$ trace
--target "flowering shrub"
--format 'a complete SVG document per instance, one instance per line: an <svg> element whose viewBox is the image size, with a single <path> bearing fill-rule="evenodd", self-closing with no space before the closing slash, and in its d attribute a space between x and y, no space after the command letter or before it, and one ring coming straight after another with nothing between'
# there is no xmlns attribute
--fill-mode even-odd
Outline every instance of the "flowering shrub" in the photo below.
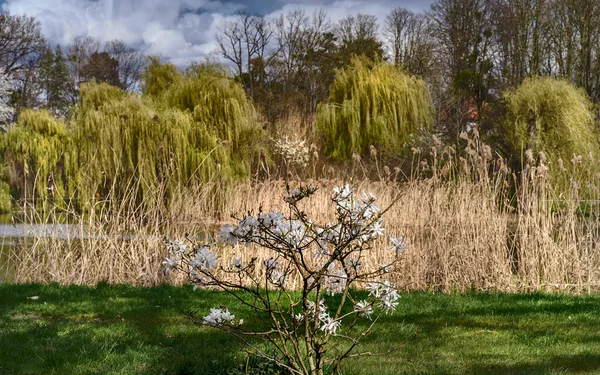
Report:
<svg viewBox="0 0 600 375"><path fill-rule="evenodd" d="M217 328L240 337L251 348L253 353L274 362L295 374L322 374L326 367L338 372L343 359L368 354L353 352L362 337L369 333L381 314L390 314L397 308L399 296L393 284L381 278L391 271L401 255L406 243L402 239L390 238L393 261L372 270L365 269L361 263L377 238L384 235L382 211L376 204L376 197L364 193L358 198L354 188L348 185L333 189L332 201L336 210L336 222L320 225L307 218L306 214L299 209L298 202L312 195L316 189L311 187L302 187L288 192L284 199L290 207L290 216L277 212L259 213L244 217L235 225L225 225L219 233L220 240L209 245L189 244L181 241L170 241L166 245L169 256L163 263L166 269L185 272L195 287L217 287L232 294L242 303L257 311L267 327L261 332L247 331L242 321L225 307L213 308L199 323ZM255 244L269 249L273 255L264 261L264 273L257 272L257 258L218 259L213 249L219 241L230 247L239 244ZM245 338L259 337L275 346L275 355L265 352ZM339 295L336 305L328 304L327 296ZM360 329L359 322L366 319L368 324L366 329ZM293 292L294 286L298 281L299 291ZM356 289L365 288L369 295Z"/></svg>
<svg viewBox="0 0 600 375"><path fill-rule="evenodd" d="M7 103L8 98L10 94L11 86L9 79L5 73L4 74L4 69L0 69L0 125L4 125L9 123L13 120L15 111L14 108L10 107Z"/></svg>
<svg viewBox="0 0 600 375"><path fill-rule="evenodd" d="M288 166L306 167L310 159L309 147L307 147L304 140L290 140L287 136L283 139L275 139L273 144L275 153L281 157Z"/></svg>

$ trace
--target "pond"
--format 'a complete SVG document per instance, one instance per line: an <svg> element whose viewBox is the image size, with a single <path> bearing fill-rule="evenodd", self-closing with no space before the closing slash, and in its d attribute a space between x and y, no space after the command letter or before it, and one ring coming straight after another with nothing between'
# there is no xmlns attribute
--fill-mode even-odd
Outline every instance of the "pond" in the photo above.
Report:
<svg viewBox="0 0 600 375"><path fill-rule="evenodd" d="M10 252L16 243L30 240L34 238L84 238L88 235L83 233L80 225L70 224L48 224L16 223L11 215L0 215L0 282L10 281L12 279L11 266L8 261Z"/></svg>

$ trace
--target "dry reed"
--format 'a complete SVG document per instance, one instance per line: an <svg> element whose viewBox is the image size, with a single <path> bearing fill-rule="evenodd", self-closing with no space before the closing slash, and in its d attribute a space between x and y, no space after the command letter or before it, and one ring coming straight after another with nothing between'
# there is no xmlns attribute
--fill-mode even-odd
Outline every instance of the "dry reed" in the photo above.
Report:
<svg viewBox="0 0 600 375"><path fill-rule="evenodd" d="M520 175L511 174L500 160L492 158L489 148L474 138L464 137L468 144L463 158L451 149L432 150L430 160L415 165L428 172L429 178L414 178L404 183L364 180L356 183L357 189L371 192L378 197L380 208L399 198L385 215L386 234L405 237L409 245L395 274L395 281L400 289L409 290L464 291L470 290L515 291L537 290L582 293L596 291L600 284L599 217L598 200L578 196L583 184L598 181L583 170L563 171L554 180L542 158L532 158ZM189 189L182 189L171 203L169 210L135 206L133 196L116 206L100 202L96 213L84 217L75 215L80 234L74 238L36 238L13 248L12 255L16 282L49 282L91 284L101 281L149 285L165 282L181 283L182 279L174 279L162 272L163 238L181 238L191 234L214 235L218 226L260 209L287 212L282 198L286 189L284 181L269 181L225 187L216 182ZM335 220L330 190L343 181L334 179L302 180L302 183L318 186L316 194L303 203L303 210L320 224ZM259 263L270 255L263 249L238 247L219 250L225 262L233 256L258 257ZM381 240L363 266L371 267L387 263L392 255ZM571 182L569 191L555 191L552 186L563 186L566 180ZM49 215L44 222L52 222L56 216Z"/></svg>

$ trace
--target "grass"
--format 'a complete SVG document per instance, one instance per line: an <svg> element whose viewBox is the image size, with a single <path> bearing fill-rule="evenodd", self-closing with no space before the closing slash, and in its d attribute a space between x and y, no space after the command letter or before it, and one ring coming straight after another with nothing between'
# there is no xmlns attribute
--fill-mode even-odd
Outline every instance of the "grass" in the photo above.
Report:
<svg viewBox="0 0 600 375"><path fill-rule="evenodd" d="M192 292L191 287L161 286L148 288L101 284L95 286L19 285L1 284L0 289L0 374L223 374L246 362L241 344L235 339L216 330L192 325L181 311L194 310L201 314L208 312L210 307L224 305L250 325L254 324L250 312L222 293L203 291ZM384 351L396 343L408 343L402 348L385 356L350 360L344 368L344 374L535 374L600 373L600 296L573 296L542 294L485 294L479 293L455 295L424 293L403 294L400 307L394 315L384 316L376 331L363 342L361 350Z"/></svg>

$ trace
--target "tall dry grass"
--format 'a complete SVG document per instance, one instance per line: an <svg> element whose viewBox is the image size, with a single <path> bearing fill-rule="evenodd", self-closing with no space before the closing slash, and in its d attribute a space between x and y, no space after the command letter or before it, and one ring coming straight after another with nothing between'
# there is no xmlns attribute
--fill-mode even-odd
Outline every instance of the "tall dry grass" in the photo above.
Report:
<svg viewBox="0 0 600 375"><path fill-rule="evenodd" d="M540 290L579 293L596 291L600 285L599 206L595 193L598 180L583 168L552 174L542 155L531 158L520 174L511 173L501 160L476 137L465 137L467 148L458 154L453 148L434 145L427 159L417 160L415 177L404 183L392 182L386 174L378 181L364 179L356 182L357 189L375 193L382 208L397 200L384 217L387 235L404 236L409 244L394 275L395 282L404 290L465 291L469 290L520 291ZM91 284L101 281L149 285L166 282L184 282L163 273L160 264L164 254L162 239L215 234L218 226L257 209L286 211L287 207L282 199L286 188L284 180L270 180L225 187L217 182L179 191L168 210L154 205L147 207L135 206L133 197L118 204L98 202L96 211L86 217L70 212L79 233L69 238L35 238L12 249L11 256L15 269L15 282L49 282ZM323 178L289 183L315 185L320 189L302 205L307 214L322 224L335 220L330 190L344 180ZM234 256L266 258L270 255L263 249L238 247L220 250L224 260ZM392 255L382 239L364 264L366 268L388 263ZM45 222L56 220L57 215L44 215Z"/></svg>

